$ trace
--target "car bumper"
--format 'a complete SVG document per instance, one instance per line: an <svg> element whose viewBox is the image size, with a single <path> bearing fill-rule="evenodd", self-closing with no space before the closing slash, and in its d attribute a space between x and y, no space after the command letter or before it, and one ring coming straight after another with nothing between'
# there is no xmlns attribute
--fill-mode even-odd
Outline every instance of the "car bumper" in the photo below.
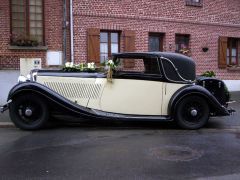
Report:
<svg viewBox="0 0 240 180"><path fill-rule="evenodd" d="M8 103L2 106L0 106L0 113L2 113L9 109L9 104L13 101L9 100L11 101L7 102Z"/></svg>

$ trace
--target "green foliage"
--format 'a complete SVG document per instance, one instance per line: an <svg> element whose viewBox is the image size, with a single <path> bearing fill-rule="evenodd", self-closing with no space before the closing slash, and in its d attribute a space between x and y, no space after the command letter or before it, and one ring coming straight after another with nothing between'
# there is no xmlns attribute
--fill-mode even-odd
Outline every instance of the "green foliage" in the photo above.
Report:
<svg viewBox="0 0 240 180"><path fill-rule="evenodd" d="M216 76L214 72L212 71L208 71L204 72L201 76L210 77L215 77Z"/></svg>

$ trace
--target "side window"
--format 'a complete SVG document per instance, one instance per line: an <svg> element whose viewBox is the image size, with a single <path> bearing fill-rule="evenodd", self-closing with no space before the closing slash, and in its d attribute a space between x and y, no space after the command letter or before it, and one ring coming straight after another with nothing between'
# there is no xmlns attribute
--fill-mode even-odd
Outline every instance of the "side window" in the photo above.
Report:
<svg viewBox="0 0 240 180"><path fill-rule="evenodd" d="M116 60L117 64L118 64L117 71L121 72L136 73L140 73L144 75L151 75L149 74L156 75L161 75L161 73L159 67L158 62L156 58L120 58ZM134 64L131 66L127 65L129 64Z"/></svg>

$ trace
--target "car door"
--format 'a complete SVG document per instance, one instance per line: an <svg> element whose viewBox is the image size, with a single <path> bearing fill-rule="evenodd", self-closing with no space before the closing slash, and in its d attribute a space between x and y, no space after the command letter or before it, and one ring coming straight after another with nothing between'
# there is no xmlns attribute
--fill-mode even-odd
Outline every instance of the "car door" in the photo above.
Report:
<svg viewBox="0 0 240 180"><path fill-rule="evenodd" d="M161 74L154 72L153 74L153 68L152 71L149 65L150 64L157 66L157 62L155 58L155 63L149 63L152 59L139 59L131 59L135 63L127 63L130 64L134 64L134 66L125 68L126 62L121 66L121 70L117 72L113 78L112 82L106 81L108 80L103 81L104 85L100 101L100 107L102 111L110 112L115 113L137 115L161 115L162 111L161 109L162 103L162 98L163 82L161 82ZM159 68L157 68L157 69L159 73ZM129 61L130 59L124 59L127 60ZM146 67L148 64L148 68Z"/></svg>

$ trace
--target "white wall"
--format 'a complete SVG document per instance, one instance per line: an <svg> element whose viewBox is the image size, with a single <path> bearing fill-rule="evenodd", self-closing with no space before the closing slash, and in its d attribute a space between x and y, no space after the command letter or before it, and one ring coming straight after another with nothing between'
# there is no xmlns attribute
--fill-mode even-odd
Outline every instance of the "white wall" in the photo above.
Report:
<svg viewBox="0 0 240 180"><path fill-rule="evenodd" d="M235 91L240 91L240 80L223 80L226 85L228 88L230 92Z"/></svg>

